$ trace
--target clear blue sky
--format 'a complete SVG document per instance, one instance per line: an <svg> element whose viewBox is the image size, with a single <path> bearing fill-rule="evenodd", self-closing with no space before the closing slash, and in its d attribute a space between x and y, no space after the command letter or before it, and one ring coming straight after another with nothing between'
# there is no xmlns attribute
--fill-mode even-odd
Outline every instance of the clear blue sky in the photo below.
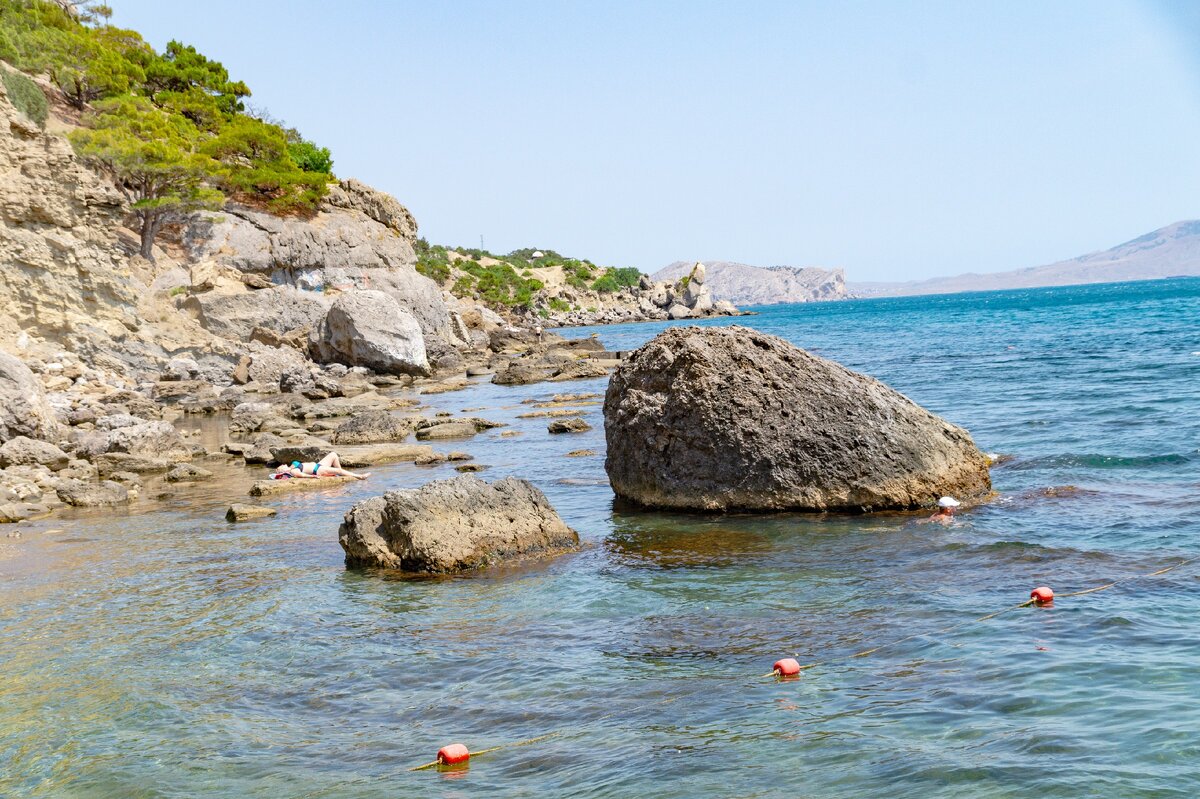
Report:
<svg viewBox="0 0 1200 799"><path fill-rule="evenodd" d="M411 209L429 240L504 251L531 245L651 272L676 259L736 260L756 264L845 266L851 280L908 279L965 271L992 271L1036 265L1107 247L1179 219L1200 217L1200 63L1195 6L1157 2L671 3L577 2L329 2L266 0L112 0L115 24L137 29L157 48L176 37L223 63L254 90L252 101L334 151L335 170L391 192Z"/></svg>

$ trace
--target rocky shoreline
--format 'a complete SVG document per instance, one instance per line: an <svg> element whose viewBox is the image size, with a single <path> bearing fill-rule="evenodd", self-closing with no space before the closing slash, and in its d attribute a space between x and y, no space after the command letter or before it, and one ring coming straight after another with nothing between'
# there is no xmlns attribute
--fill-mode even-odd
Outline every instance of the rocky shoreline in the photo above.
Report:
<svg viewBox="0 0 1200 799"><path fill-rule="evenodd" d="M573 304L584 304L589 307L563 312L554 312L546 305L537 305L522 321L530 325L541 323L550 327L588 326L634 322L699 319L710 317L733 317L747 314L728 301L714 299L707 281L705 264L696 262L687 273L676 280L655 280L643 274L637 285L625 288L606 296L593 292L583 298L571 293L566 295Z"/></svg>
<svg viewBox="0 0 1200 799"><path fill-rule="evenodd" d="M146 496L213 479L215 473L234 465L263 468L262 478L245 486L229 502L324 488L343 482L340 478L267 480L266 470L276 464L316 460L336 449L346 467L355 469L400 462L429 465L472 460L468 453L436 450L434 445L460 443L503 424L479 417L429 411L420 398L474 386L464 371L433 377L398 377L359 367L309 365L306 370L283 372L276 384L263 381L208 383L193 362L175 359L157 379L128 389L87 381L91 371L65 353L59 361L26 363L0 352L0 439L0 524L44 518L63 508L133 506ZM477 378L500 384L554 383L605 376L619 361L616 354L604 351L595 339L568 340L554 334L507 330L494 335L486 353L476 353L469 368ZM215 445L201 446L188 424L202 418L220 419L222 433ZM580 395L563 394L561 406Z"/></svg>
<svg viewBox="0 0 1200 799"><path fill-rule="evenodd" d="M162 491L208 481L228 465L266 466L277 461L314 460L335 447L354 468L401 460L430 464L458 458L458 453L438 453L429 443L462 439L491 426L487 420L423 415L420 396L461 389L480 377L508 385L606 376L619 360L593 339L570 341L556 334L517 327L483 305L458 299L415 270L416 221L399 201L352 178L331 183L315 214L278 216L232 202L216 213L196 211L162 228L148 258L141 256L128 202L110 181L80 161L64 134L74 123L61 114L45 126L23 116L0 83L0 523L44 517L64 507L125 507ZM227 434L203 447L186 427L196 418L220 419Z"/></svg>

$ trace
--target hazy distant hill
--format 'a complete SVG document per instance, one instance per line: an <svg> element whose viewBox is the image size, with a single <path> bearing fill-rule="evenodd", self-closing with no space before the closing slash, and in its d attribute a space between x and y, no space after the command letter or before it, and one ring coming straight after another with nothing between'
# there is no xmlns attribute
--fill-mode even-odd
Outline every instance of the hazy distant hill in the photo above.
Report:
<svg viewBox="0 0 1200 799"><path fill-rule="evenodd" d="M898 283L876 282L850 283L850 291L859 296L889 296L931 294L1156 279L1177 276L1200 276L1200 220L1178 222L1110 249L1047 265L1011 271L987 274L969 273L920 281Z"/></svg>
<svg viewBox="0 0 1200 799"><path fill-rule="evenodd" d="M715 300L727 300L737 305L762 305L844 299L847 295L843 269L802 268L785 266L759 267L734 262L704 261L707 283ZM653 275L654 280L676 280L689 273L695 261L676 261Z"/></svg>

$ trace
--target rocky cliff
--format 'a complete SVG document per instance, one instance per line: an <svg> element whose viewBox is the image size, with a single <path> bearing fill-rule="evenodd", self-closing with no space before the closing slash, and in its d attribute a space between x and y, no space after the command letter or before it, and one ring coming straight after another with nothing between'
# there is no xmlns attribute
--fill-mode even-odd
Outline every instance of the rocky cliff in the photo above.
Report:
<svg viewBox="0 0 1200 799"><path fill-rule="evenodd" d="M51 117L46 129L17 110L0 81L0 524L41 517L60 507L124 505L137 499L139 488L212 478L214 471L188 461L212 457L223 466L231 456L250 464L315 459L332 448L328 418L411 407L412 398L386 396L376 391L421 381L424 393L468 386L466 376L505 372L501 384L601 376L617 362L594 346L579 350L555 335L518 331L475 301L455 298L415 270L416 222L398 200L351 179L337 182L311 216L277 216L239 205L197 214L161 229L150 259L142 258L124 198L79 160L62 132L72 124L64 117ZM172 423L184 414L230 414L220 451L201 446ZM387 441L368 451L345 452L361 465L432 456L431 450ZM474 419L455 427L455 435L473 434L493 423ZM40 86L60 112L63 98L44 80Z"/></svg>
<svg viewBox="0 0 1200 799"><path fill-rule="evenodd" d="M763 305L844 299L848 296L843 269L838 268L829 270L815 267L801 268L787 266L759 267L733 262L716 261L705 262L713 297L739 305ZM669 265L653 275L656 280L676 280L687 274L691 267L691 262L678 261Z"/></svg>
<svg viewBox="0 0 1200 799"><path fill-rule="evenodd" d="M136 236L126 228L129 208L111 185L80 162L65 137L37 126L13 107L0 83L0 346L27 361L54 363L67 352L95 371L84 378L121 386L156 376L172 358L187 357L216 383L255 361L254 378L278 379L279 369L305 361L312 331L334 329L322 324L336 298L359 292L382 292L416 322L417 343L407 329L396 351L422 353L418 361L397 370L423 373L433 366L461 363L458 351L468 345L469 332L460 319L454 319L439 286L415 271L416 221L397 200L354 179L337 182L312 218L279 217L231 204L218 213L196 214L183 226L164 232L152 262L137 256ZM314 341L313 349L353 367L356 353Z"/></svg>

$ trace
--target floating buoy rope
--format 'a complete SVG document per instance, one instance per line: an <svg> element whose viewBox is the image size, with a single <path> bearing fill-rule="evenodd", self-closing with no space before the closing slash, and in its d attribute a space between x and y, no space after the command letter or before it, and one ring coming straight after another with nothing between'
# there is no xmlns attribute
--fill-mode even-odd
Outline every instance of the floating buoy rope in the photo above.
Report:
<svg viewBox="0 0 1200 799"><path fill-rule="evenodd" d="M436 759L428 763L410 768L407 771L417 771L424 770L441 765L458 765L469 762L471 758L485 755L502 750L530 745L560 735L560 732L557 731L518 741L502 744L474 752L470 752L464 744L451 744L443 747L438 751Z"/></svg>
<svg viewBox="0 0 1200 799"><path fill-rule="evenodd" d="M1057 595L1050 587L1042 586L1033 589L1028 600L1008 606L982 616L971 618L936 630L910 634L851 654L831 657L803 664L794 658L783 658L774 663L771 671L756 679L770 677L784 679L800 677L807 670L869 656L883 649L926 636L946 634L974 624L984 622L1013 611L1027 607L1052 605L1055 599L1073 598L1100 592L1140 579L1162 575L1200 560L1200 554L1150 572L1132 575L1099 586ZM518 741L502 744L471 753L463 744L450 744L439 750L434 761L407 769L409 771L421 771L441 765L460 765L468 763L471 758L507 749L521 747L562 735L564 731L560 730ZM646 706L653 707L671 703L709 688L707 684L696 689L680 693ZM620 712L614 710L595 719L592 724L614 717ZM734 679L747 679L745 675L730 675Z"/></svg>

